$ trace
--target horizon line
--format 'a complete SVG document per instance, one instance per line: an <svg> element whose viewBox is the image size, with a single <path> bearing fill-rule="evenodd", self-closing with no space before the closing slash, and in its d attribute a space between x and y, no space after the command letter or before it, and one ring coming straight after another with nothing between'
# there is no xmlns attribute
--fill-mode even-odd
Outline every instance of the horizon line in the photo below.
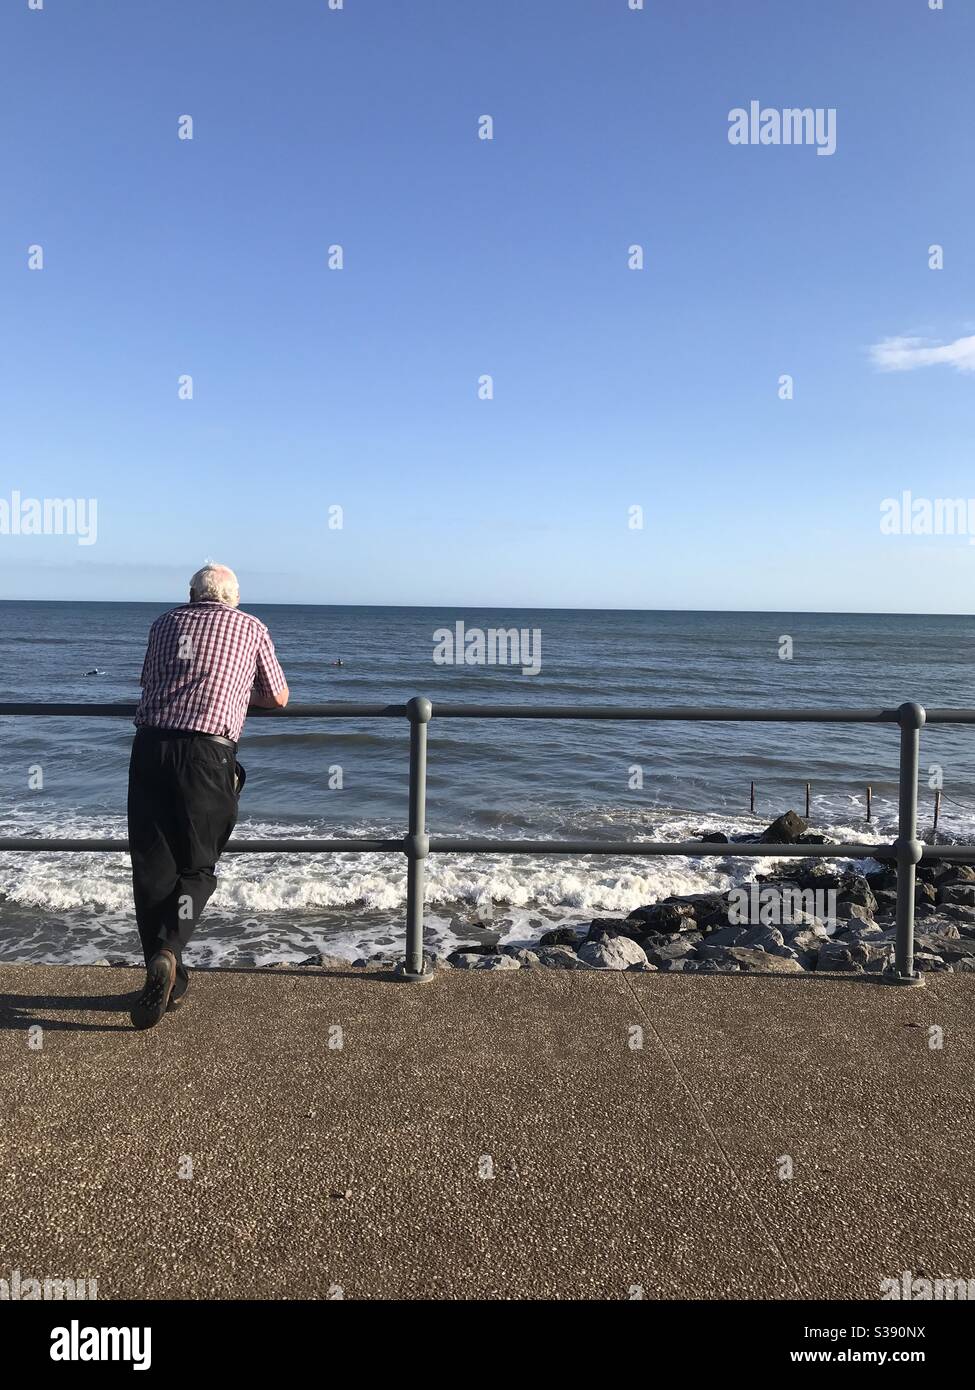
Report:
<svg viewBox="0 0 975 1390"><path fill-rule="evenodd" d="M595 606L587 607L538 604L501 606L495 603L414 603L334 603L283 601L270 601L255 599L239 605L245 612L250 603L258 607L284 607L350 609L401 609L407 611L430 609L513 611L537 611L546 612L678 614L686 613L747 615L860 616L933 617L971 617L967 612L881 610L824 610L787 607L771 609L725 608L628 608ZM0 596L0 603L72 604L80 606L94 604L144 606L167 604L177 607L186 601L173 603L172 599L118 599L100 598L78 599L52 598L9 598Z"/></svg>

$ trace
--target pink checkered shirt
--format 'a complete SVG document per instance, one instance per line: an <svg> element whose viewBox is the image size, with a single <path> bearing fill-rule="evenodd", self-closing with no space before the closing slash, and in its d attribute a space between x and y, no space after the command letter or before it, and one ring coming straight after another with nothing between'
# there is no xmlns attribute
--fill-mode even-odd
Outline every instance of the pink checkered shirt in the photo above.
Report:
<svg viewBox="0 0 975 1390"><path fill-rule="evenodd" d="M287 684L266 626L254 616L216 601L184 604L158 618L151 626L141 680L142 696L134 721L137 727L151 727L222 735L237 742L242 730L252 689L267 697L282 692Z"/></svg>

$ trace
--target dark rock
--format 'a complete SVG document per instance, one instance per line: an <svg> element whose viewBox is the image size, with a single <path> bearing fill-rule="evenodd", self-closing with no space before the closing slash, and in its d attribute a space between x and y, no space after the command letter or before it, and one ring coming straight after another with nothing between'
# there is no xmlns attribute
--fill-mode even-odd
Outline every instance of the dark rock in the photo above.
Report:
<svg viewBox="0 0 975 1390"><path fill-rule="evenodd" d="M818 950L824 942L831 939L824 927L818 926L791 932L786 936L786 943L790 949L799 954L807 953Z"/></svg>
<svg viewBox="0 0 975 1390"><path fill-rule="evenodd" d="M873 921L854 919L849 923L845 929L839 932L833 939L844 943L868 940L875 940L879 938L893 939L892 933L889 938L880 925Z"/></svg>
<svg viewBox="0 0 975 1390"><path fill-rule="evenodd" d="M916 970L924 972L943 971L950 971L951 967L942 956L922 950L914 952L914 965Z"/></svg>
<svg viewBox="0 0 975 1390"><path fill-rule="evenodd" d="M824 934L820 936L810 930L798 932L789 939L789 946L796 955L805 970L814 970L819 953L824 941L830 939Z"/></svg>
<svg viewBox="0 0 975 1390"><path fill-rule="evenodd" d="M925 935L916 938L916 946L932 954L940 956L945 961L957 966L958 962L965 960L975 961L975 940L967 938L960 938L956 940L948 938L932 937Z"/></svg>
<svg viewBox="0 0 975 1390"><path fill-rule="evenodd" d="M764 951L770 954L787 956L796 954L784 941L783 934L778 928L766 926L730 927L709 934L700 948L701 957L708 959L720 959L727 948L734 947Z"/></svg>
<svg viewBox="0 0 975 1390"><path fill-rule="evenodd" d="M306 967L310 966L328 969L344 969L349 967L349 962L346 958L325 954L316 954L302 960L299 964Z"/></svg>
<svg viewBox="0 0 975 1390"><path fill-rule="evenodd" d="M695 958L697 947L686 936L682 935L676 937L663 947L652 947L646 950L646 956L650 963L663 970L669 969L674 962L687 958Z"/></svg>
<svg viewBox="0 0 975 1390"><path fill-rule="evenodd" d="M578 952L579 958L593 969L625 970L633 966L647 963L648 959L644 951L633 939L626 936L618 936L602 940L591 940L583 943Z"/></svg>
<svg viewBox="0 0 975 1390"><path fill-rule="evenodd" d="M589 942L601 942L620 937L627 938L635 942L640 940L645 933L642 923L632 922L627 919L595 919L591 923L585 940Z"/></svg>
<svg viewBox="0 0 975 1390"><path fill-rule="evenodd" d="M460 954L471 955L492 955L497 953L497 945L477 944L466 944L456 949L447 956L448 962L452 965L457 963L455 958Z"/></svg>
<svg viewBox="0 0 975 1390"><path fill-rule="evenodd" d="M832 935L833 929L833 924L828 925L813 915L804 913L798 913L792 922L783 925L780 929L787 944L791 945L797 936L802 936L820 940L828 939Z"/></svg>
<svg viewBox="0 0 975 1390"><path fill-rule="evenodd" d="M682 902L666 902L639 908L630 913L627 920L644 923L644 930L648 929L658 932L676 933L691 925L686 919L694 917L691 906Z"/></svg>
<svg viewBox="0 0 975 1390"><path fill-rule="evenodd" d="M877 909L877 901L866 876L859 872L853 872L844 875L838 890L838 897L842 903L849 903L865 907L872 914Z"/></svg>
<svg viewBox="0 0 975 1390"><path fill-rule="evenodd" d="M705 940L700 949L702 953L713 950L717 951L729 946L737 944L747 929L742 926L732 926L728 925L707 933Z"/></svg>
<svg viewBox="0 0 975 1390"><path fill-rule="evenodd" d="M938 884L943 881L950 878L951 872L955 866L937 861L924 860L916 866L917 877L920 881Z"/></svg>
<svg viewBox="0 0 975 1390"><path fill-rule="evenodd" d="M837 922L844 922L853 920L868 921L873 921L871 911L858 903L845 901L838 904L836 914Z"/></svg>
<svg viewBox="0 0 975 1390"><path fill-rule="evenodd" d="M720 831L697 830L691 838L703 843L729 844L730 840L728 835Z"/></svg>
<svg viewBox="0 0 975 1390"><path fill-rule="evenodd" d="M822 944L816 966L817 971L846 972L881 971L893 962L893 949L889 942L870 943L863 941L845 941L835 939Z"/></svg>
<svg viewBox="0 0 975 1390"><path fill-rule="evenodd" d="M975 907L955 904L942 904L939 909L939 915L962 923L975 924Z"/></svg>
<svg viewBox="0 0 975 1390"><path fill-rule="evenodd" d="M696 925L701 932L709 932L713 930L720 929L729 924L728 914L727 910L720 910L702 916L697 920Z"/></svg>
<svg viewBox="0 0 975 1390"><path fill-rule="evenodd" d="M699 924L711 918L715 913L725 916L727 912L728 902L727 894L718 892L705 892L678 897L674 896L664 900L663 906L676 906ZM682 930L688 930L687 925Z"/></svg>
<svg viewBox="0 0 975 1390"><path fill-rule="evenodd" d="M759 838L762 843L782 844L792 844L798 842L801 836L807 832L809 826L796 812L789 810L770 824Z"/></svg>
<svg viewBox="0 0 975 1390"><path fill-rule="evenodd" d="M539 939L538 946L546 946L563 945L574 947L584 938L576 931L568 927L560 926L544 933Z"/></svg>
<svg viewBox="0 0 975 1390"><path fill-rule="evenodd" d="M915 936L918 941L935 941L942 942L946 940L958 940L961 936L960 929L956 923L949 921L943 921L939 918L928 920L925 924L925 936ZM935 949L933 946L927 949Z"/></svg>
<svg viewBox="0 0 975 1390"><path fill-rule="evenodd" d="M567 969L587 969L586 965L569 946L563 945L541 946L536 953L539 965L546 968Z"/></svg>
<svg viewBox="0 0 975 1390"><path fill-rule="evenodd" d="M825 834L809 832L799 836L797 843L822 845L831 843L829 839Z"/></svg>
<svg viewBox="0 0 975 1390"><path fill-rule="evenodd" d="M950 883L938 887L937 901L942 904L948 904L962 906L975 906L975 883Z"/></svg>
<svg viewBox="0 0 975 1390"><path fill-rule="evenodd" d="M530 968L538 965L538 957L534 949L509 943L499 948L501 954L509 955L516 959L523 968Z"/></svg>
<svg viewBox="0 0 975 1390"><path fill-rule="evenodd" d="M453 952L449 958L453 967L461 969L474 969L490 971L506 971L517 970L521 968L521 962L511 954L501 953L485 953L473 951L469 952Z"/></svg>
<svg viewBox="0 0 975 1390"><path fill-rule="evenodd" d="M735 945L738 948L760 949L769 954L784 956L794 956L795 952L785 944L783 934L777 927L763 926L756 926L748 928Z"/></svg>
<svg viewBox="0 0 975 1390"><path fill-rule="evenodd" d="M739 946L723 947L723 954L719 962L736 963L742 973L802 973L802 965L792 952L785 955L769 953L763 950Z"/></svg>
<svg viewBox="0 0 975 1390"><path fill-rule="evenodd" d="M788 861L764 874L756 875L756 882L775 884L783 888L790 886L803 890L838 890L842 880L841 876L818 860L805 859L800 861Z"/></svg>
<svg viewBox="0 0 975 1390"><path fill-rule="evenodd" d="M639 938L639 944L643 947L645 951L651 948L659 948L668 945L675 939L675 935L656 932L647 932Z"/></svg>

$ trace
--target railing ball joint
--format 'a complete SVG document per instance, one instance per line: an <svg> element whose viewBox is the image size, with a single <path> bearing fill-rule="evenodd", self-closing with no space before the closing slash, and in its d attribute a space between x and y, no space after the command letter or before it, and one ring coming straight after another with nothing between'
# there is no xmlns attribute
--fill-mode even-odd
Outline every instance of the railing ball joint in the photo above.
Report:
<svg viewBox="0 0 975 1390"><path fill-rule="evenodd" d="M897 711L898 723L902 730L906 729L919 731L926 724L926 709L917 702L905 702L899 706Z"/></svg>
<svg viewBox="0 0 975 1390"><path fill-rule="evenodd" d="M916 866L923 859L924 845L919 839L910 839L904 840L896 839L893 846L896 854L898 867L902 864L906 866Z"/></svg>
<svg viewBox="0 0 975 1390"><path fill-rule="evenodd" d="M412 724L427 724L432 718L432 703L427 697L415 696L409 699L406 704L407 716Z"/></svg>
<svg viewBox="0 0 975 1390"><path fill-rule="evenodd" d="M416 861L424 859L429 856L429 835L424 834L411 834L403 837L403 851L408 860Z"/></svg>

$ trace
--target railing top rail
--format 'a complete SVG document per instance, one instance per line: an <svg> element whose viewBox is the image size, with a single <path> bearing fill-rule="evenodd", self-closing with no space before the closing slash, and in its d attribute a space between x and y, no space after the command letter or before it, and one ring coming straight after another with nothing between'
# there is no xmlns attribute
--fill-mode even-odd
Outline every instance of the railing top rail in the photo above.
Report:
<svg viewBox="0 0 975 1390"><path fill-rule="evenodd" d="M283 709L250 709L247 718L258 717L374 717L405 718L408 714L406 704L393 704L346 702L328 702L324 703L290 705ZM0 702L0 716L77 717L134 717L138 707L136 703L34 702Z"/></svg>
<svg viewBox="0 0 975 1390"><path fill-rule="evenodd" d="M899 708L760 708L736 706L638 706L616 705L473 704L446 702L433 704L434 718L509 719L676 721L696 722L873 723L899 723ZM334 701L317 703L295 703L282 710L250 710L249 718L408 718L409 704ZM131 703L41 702L0 702L0 716L57 717L134 717L138 705ZM926 710L926 724L975 724L975 708L938 708Z"/></svg>
<svg viewBox="0 0 975 1390"><path fill-rule="evenodd" d="M898 709L761 708L732 706L722 707L668 706L524 705L475 705L448 703L434 703L434 718L576 719L711 722L825 722L898 723Z"/></svg>

